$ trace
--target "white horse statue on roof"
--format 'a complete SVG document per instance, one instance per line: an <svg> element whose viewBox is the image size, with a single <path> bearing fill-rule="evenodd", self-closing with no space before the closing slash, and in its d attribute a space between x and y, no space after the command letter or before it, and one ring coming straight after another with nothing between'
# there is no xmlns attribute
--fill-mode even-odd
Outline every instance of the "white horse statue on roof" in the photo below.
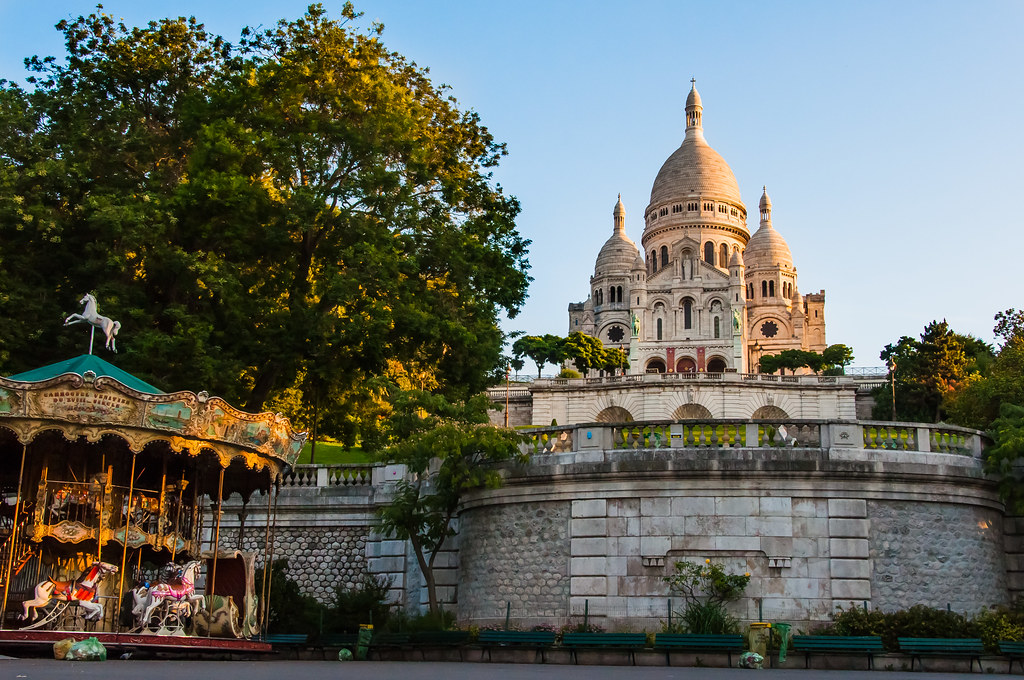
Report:
<svg viewBox="0 0 1024 680"><path fill-rule="evenodd" d="M102 331L106 338L105 348L116 353L115 337L121 327L120 323L107 317L101 316L97 313L97 301L93 295L86 293L78 303L84 304L85 308L81 314L71 314L65 319L64 326L84 322ZM91 340L90 342L90 354L91 352Z"/></svg>

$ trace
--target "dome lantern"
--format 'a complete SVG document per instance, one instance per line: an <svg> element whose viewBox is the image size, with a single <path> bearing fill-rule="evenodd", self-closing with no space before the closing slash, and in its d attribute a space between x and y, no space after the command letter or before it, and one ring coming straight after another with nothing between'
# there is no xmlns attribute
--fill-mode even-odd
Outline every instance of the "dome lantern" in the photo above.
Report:
<svg viewBox="0 0 1024 680"><path fill-rule="evenodd" d="M700 96L695 85L695 78L691 78L691 82L692 86L687 98L685 110L686 114L687 134L692 129L700 131L702 127L702 105Z"/></svg>

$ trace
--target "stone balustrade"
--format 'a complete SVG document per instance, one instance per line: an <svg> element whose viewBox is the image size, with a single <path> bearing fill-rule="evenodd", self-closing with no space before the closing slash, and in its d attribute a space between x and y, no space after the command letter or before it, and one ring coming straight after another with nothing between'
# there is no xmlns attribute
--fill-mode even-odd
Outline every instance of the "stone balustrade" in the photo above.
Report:
<svg viewBox="0 0 1024 680"><path fill-rule="evenodd" d="M281 485L286 488L303 487L353 487L370 486L374 484L374 470L376 466L368 464L339 464L329 465L302 464L294 466L292 470L282 476Z"/></svg>
<svg viewBox="0 0 1024 680"><path fill-rule="evenodd" d="M651 421L618 423L599 423L533 428L523 431L528 439L523 450L533 455L566 453L590 450L657 449L759 448L774 447L827 449L835 447L955 454L980 458L985 444L983 433L952 425L869 421L847 422L820 420L710 420Z"/></svg>

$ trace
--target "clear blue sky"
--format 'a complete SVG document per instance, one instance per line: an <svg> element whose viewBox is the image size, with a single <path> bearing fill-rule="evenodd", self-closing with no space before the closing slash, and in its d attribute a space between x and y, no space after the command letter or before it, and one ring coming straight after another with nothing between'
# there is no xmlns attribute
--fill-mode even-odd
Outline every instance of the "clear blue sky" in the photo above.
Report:
<svg viewBox="0 0 1024 680"><path fill-rule="evenodd" d="M585 300L597 251L612 231L612 208L620 191L627 209L627 232L638 243L651 185L661 164L683 139L683 102L692 76L703 97L705 137L732 167L753 221L762 183L772 195L774 224L792 248L802 293L826 290L827 341L853 345L857 365L879 365L879 349L902 335L918 335L929 320L947 318L955 329L991 341L994 312L1024 305L1022 213L1024 14L1023 2L588 2L524 1L514 3L364 0L355 6L385 25L384 42L430 70L436 82L449 84L464 107L475 109L510 152L495 177L523 203L519 231L532 241L533 284L524 312L505 326L534 334L567 332L567 303ZM0 0L0 77L21 80L25 55L64 55L55 22L90 11L94 2ZM299 16L307 3L287 0L234 2L107 0L104 11L136 24L168 15L193 15L233 42L243 26L272 25L278 18ZM341 3L324 3L336 17Z"/></svg>

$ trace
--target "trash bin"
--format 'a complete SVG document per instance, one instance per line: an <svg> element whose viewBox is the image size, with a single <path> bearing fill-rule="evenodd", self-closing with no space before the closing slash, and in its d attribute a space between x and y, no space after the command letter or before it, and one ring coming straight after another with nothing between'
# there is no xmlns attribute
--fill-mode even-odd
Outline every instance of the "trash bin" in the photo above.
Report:
<svg viewBox="0 0 1024 680"><path fill-rule="evenodd" d="M357 641L356 659L361 661L367 659L368 650L373 634L373 624L360 624Z"/></svg>
<svg viewBox="0 0 1024 680"><path fill-rule="evenodd" d="M748 643L749 651L756 653L766 658L767 653L767 646L772 624L767 622L753 622L749 624L748 639Z"/></svg>
<svg viewBox="0 0 1024 680"><path fill-rule="evenodd" d="M791 624L787 623L774 623L772 628L776 631L778 642L778 660L780 664L786 661L791 628Z"/></svg>

